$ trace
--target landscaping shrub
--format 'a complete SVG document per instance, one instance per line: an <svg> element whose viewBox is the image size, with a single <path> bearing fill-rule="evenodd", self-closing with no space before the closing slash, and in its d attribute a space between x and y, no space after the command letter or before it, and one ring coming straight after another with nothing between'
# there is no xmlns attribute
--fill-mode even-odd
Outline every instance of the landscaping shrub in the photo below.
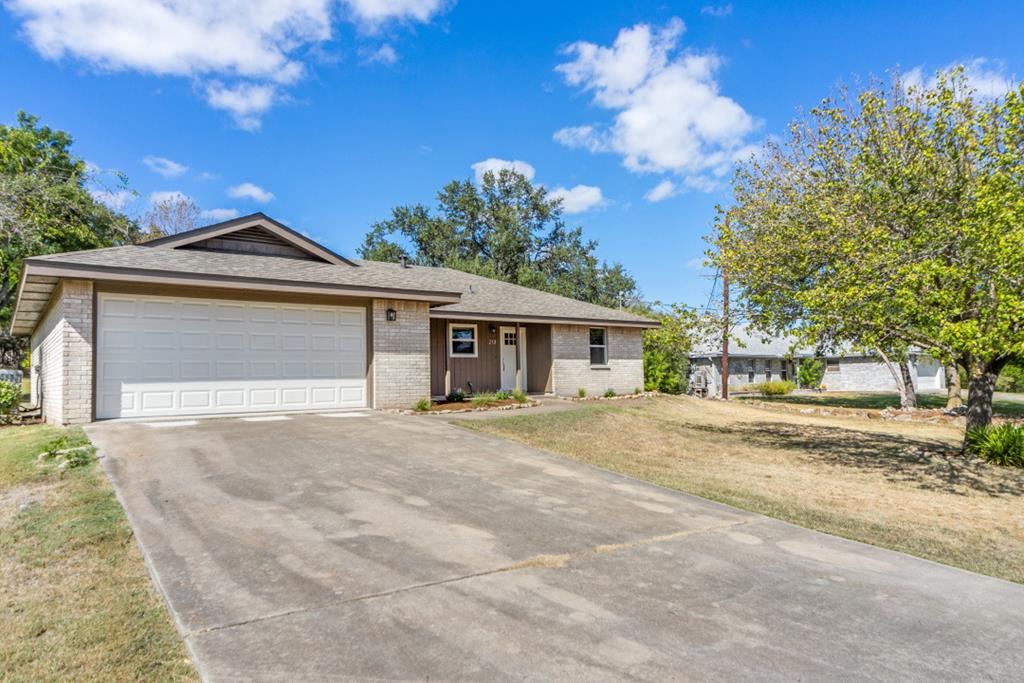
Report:
<svg viewBox="0 0 1024 683"><path fill-rule="evenodd" d="M797 371L797 380L800 386L806 388L817 388L821 383L825 370L824 365L821 360L815 359L808 359L800 362Z"/></svg>
<svg viewBox="0 0 1024 683"><path fill-rule="evenodd" d="M1005 423L1000 425L974 429L968 432L966 442L968 452L975 454L991 463L1003 466L1024 467L1024 425L1016 426L1011 423Z"/></svg>
<svg viewBox="0 0 1024 683"><path fill-rule="evenodd" d="M770 381L751 385L752 390L763 395L768 396L786 395L792 392L796 389L796 384L790 381Z"/></svg>
<svg viewBox="0 0 1024 683"><path fill-rule="evenodd" d="M431 401L427 398L420 398L415 404L413 409L417 412L421 412L429 410L431 406Z"/></svg>
<svg viewBox="0 0 1024 683"><path fill-rule="evenodd" d="M506 400L510 398L509 392L503 390L497 391L494 395L495 399L500 400Z"/></svg>
<svg viewBox="0 0 1024 683"><path fill-rule="evenodd" d="M21 400L22 391L20 386L11 382L0 381L0 422L10 421L16 413Z"/></svg>
<svg viewBox="0 0 1024 683"><path fill-rule="evenodd" d="M518 403L524 403L528 400L526 394L521 389L515 389L511 394L511 398Z"/></svg>
<svg viewBox="0 0 1024 683"><path fill-rule="evenodd" d="M461 402L465 400L465 392L460 389L454 389L447 394L446 399L449 402Z"/></svg>
<svg viewBox="0 0 1024 683"><path fill-rule="evenodd" d="M584 398L586 395L586 389L582 387L579 387L577 393L579 398Z"/></svg>
<svg viewBox="0 0 1024 683"><path fill-rule="evenodd" d="M616 396L616 392L612 389L610 388L604 392L603 396L606 398L610 398Z"/></svg>

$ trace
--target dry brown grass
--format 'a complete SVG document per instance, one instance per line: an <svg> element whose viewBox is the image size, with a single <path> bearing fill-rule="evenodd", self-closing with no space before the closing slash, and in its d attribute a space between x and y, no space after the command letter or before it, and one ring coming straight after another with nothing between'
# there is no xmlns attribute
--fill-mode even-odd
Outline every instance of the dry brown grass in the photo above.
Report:
<svg viewBox="0 0 1024 683"><path fill-rule="evenodd" d="M120 505L95 463L63 472L36 467L35 456L63 432L73 443L86 442L80 431L67 432L43 425L8 428L0 435L0 617L0 680L9 681L77 680L90 681L198 680L183 644L153 587Z"/></svg>
<svg viewBox="0 0 1024 683"><path fill-rule="evenodd" d="M977 459L964 459L956 449L963 435L956 426L871 420L859 417L806 415L778 409L681 397L667 397L614 406L590 406L571 411L497 418L459 424L540 447L581 461L812 528L1018 582L1024 582L1024 470L995 467Z"/></svg>

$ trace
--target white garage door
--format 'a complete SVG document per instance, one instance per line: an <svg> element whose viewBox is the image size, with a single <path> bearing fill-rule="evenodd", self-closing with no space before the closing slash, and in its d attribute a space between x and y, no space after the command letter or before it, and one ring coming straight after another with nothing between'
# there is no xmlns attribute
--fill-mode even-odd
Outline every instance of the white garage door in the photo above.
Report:
<svg viewBox="0 0 1024 683"><path fill-rule="evenodd" d="M359 308L144 296L100 293L98 298L97 341L97 418L137 417L348 408L366 406L366 348L365 309Z"/></svg>

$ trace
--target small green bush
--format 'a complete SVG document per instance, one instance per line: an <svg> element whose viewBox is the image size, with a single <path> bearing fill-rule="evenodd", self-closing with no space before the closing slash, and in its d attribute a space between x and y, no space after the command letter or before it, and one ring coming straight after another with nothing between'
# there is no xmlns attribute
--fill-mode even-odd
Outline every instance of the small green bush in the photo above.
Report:
<svg viewBox="0 0 1024 683"><path fill-rule="evenodd" d="M824 374L825 368L821 360L815 359L805 359L800 362L797 371L797 380L800 386L806 388L816 388L820 386Z"/></svg>
<svg viewBox="0 0 1024 683"><path fill-rule="evenodd" d="M420 398L414 405L413 409L417 412L423 412L429 410L431 406L431 402L429 398Z"/></svg>
<svg viewBox="0 0 1024 683"><path fill-rule="evenodd" d="M796 384L790 381L769 381L762 383L751 385L751 389L756 392L766 396L772 396L785 395L793 392L796 388Z"/></svg>
<svg viewBox="0 0 1024 683"><path fill-rule="evenodd" d="M603 396L606 398L610 398L616 396L616 392L612 389L610 388L604 392Z"/></svg>
<svg viewBox="0 0 1024 683"><path fill-rule="evenodd" d="M585 398L587 393L585 388L581 387L579 387L577 393L578 397L581 398Z"/></svg>
<svg viewBox="0 0 1024 683"><path fill-rule="evenodd" d="M448 393L446 397L446 401L451 402L460 402L464 401L466 396L464 391L460 389L454 389Z"/></svg>
<svg viewBox="0 0 1024 683"><path fill-rule="evenodd" d="M525 403L528 399L525 393L520 389L515 389L511 394L511 398L518 403Z"/></svg>
<svg viewBox="0 0 1024 683"><path fill-rule="evenodd" d="M507 391L502 390L495 392L494 396L496 400L506 400L510 398L510 393Z"/></svg>
<svg viewBox="0 0 1024 683"><path fill-rule="evenodd" d="M633 391L633 392L634 395L638 395L642 393L642 389L639 387L635 387Z"/></svg>
<svg viewBox="0 0 1024 683"><path fill-rule="evenodd" d="M16 414L18 406L20 405L22 392L20 386L14 383L5 381L0 381L0 422L9 420L12 415Z"/></svg>
<svg viewBox="0 0 1024 683"><path fill-rule="evenodd" d="M1016 426L1011 423L1005 423L1000 425L974 429L968 432L966 442L968 452L978 455L990 463L1003 466L1024 467L1024 425Z"/></svg>

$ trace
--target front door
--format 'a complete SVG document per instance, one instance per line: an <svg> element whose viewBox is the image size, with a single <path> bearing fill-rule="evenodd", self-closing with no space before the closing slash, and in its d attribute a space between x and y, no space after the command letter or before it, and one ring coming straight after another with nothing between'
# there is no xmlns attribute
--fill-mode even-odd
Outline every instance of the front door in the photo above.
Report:
<svg viewBox="0 0 1024 683"><path fill-rule="evenodd" d="M501 326L500 331L500 340L501 380L500 385L502 390L509 391L516 389L517 364L516 360L518 346L516 328L509 326Z"/></svg>

